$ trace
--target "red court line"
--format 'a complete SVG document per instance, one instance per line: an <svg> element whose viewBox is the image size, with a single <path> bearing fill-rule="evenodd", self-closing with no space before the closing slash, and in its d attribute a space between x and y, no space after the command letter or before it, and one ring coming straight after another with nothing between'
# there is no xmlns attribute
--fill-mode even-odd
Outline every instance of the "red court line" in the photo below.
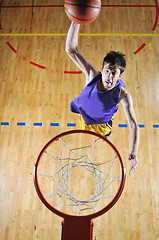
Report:
<svg viewBox="0 0 159 240"><path fill-rule="evenodd" d="M82 71L64 71L64 73L69 74L82 74Z"/></svg>
<svg viewBox="0 0 159 240"><path fill-rule="evenodd" d="M44 69L45 69L47 68L43 66L35 63L31 61L29 63L37 67Z"/></svg>
<svg viewBox="0 0 159 240"><path fill-rule="evenodd" d="M12 5L8 6L10 5L6 6L1 6L1 8L32 8L34 7L35 8L48 7L52 8L50 7L64 7L64 5L18 5L16 6ZM157 7L154 5L101 5L101 7Z"/></svg>
<svg viewBox="0 0 159 240"><path fill-rule="evenodd" d="M12 45L8 42L6 42L6 43L13 52L17 53L17 50L14 49Z"/></svg>
<svg viewBox="0 0 159 240"><path fill-rule="evenodd" d="M155 7L155 5L100 5L103 7Z"/></svg>
<svg viewBox="0 0 159 240"><path fill-rule="evenodd" d="M9 6L2 6L2 8L34 8L49 7L64 7L64 5L14 5L16 6L12 5L7 5Z"/></svg>
<svg viewBox="0 0 159 240"><path fill-rule="evenodd" d="M3 2L3 0L1 0L0 3L0 31L2 29L1 20L1 10Z"/></svg>
<svg viewBox="0 0 159 240"><path fill-rule="evenodd" d="M146 45L144 42L134 53L135 54L136 54L142 50Z"/></svg>
<svg viewBox="0 0 159 240"><path fill-rule="evenodd" d="M155 2L156 6L155 4L156 10L156 15L155 22L152 29L154 32L156 29L159 15L159 8L157 0L155 0Z"/></svg>

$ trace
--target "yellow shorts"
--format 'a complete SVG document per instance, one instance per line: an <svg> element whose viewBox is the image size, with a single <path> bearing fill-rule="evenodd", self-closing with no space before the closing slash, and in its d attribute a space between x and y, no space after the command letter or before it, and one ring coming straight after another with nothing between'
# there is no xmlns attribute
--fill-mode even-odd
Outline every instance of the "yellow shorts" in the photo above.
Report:
<svg viewBox="0 0 159 240"><path fill-rule="evenodd" d="M99 124L86 125L84 120L82 116L82 115L79 114L78 116L79 120L79 123L82 130L86 130L90 131L92 130L97 133L101 135L109 135L111 133L112 123L114 119L114 117L112 117L111 121L109 123Z"/></svg>

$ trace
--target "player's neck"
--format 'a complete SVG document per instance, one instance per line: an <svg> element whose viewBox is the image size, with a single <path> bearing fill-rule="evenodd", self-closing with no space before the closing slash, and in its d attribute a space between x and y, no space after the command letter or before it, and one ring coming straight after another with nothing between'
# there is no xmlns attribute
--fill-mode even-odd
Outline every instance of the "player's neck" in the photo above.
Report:
<svg viewBox="0 0 159 240"><path fill-rule="evenodd" d="M102 79L100 79L97 83L97 90L100 92L106 92L112 89L113 88L109 89L111 88L106 89L108 88L104 88L104 86L102 82Z"/></svg>

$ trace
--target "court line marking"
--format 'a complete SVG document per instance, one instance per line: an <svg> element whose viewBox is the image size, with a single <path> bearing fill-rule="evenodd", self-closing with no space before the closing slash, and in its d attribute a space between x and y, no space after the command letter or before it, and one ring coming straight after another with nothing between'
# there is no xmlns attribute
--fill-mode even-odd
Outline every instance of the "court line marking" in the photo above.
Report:
<svg viewBox="0 0 159 240"><path fill-rule="evenodd" d="M76 127L76 123L67 123L67 127Z"/></svg>
<svg viewBox="0 0 159 240"><path fill-rule="evenodd" d="M59 123L50 123L50 126L59 126Z"/></svg>
<svg viewBox="0 0 159 240"><path fill-rule="evenodd" d="M9 122L3 121L0 123L1 126L9 126L10 124ZM26 126L26 122L17 122L16 125L19 126ZM67 127L76 127L76 123L67 123ZM118 124L118 127L122 128L126 128L129 126L126 124ZM43 126L43 123L34 122L33 125L34 126ZM50 123L50 126L57 126L61 125L57 122L53 123ZM145 124L138 124L139 128L145 128ZM153 124L153 126L152 124L153 128L159 128L159 124Z"/></svg>
<svg viewBox="0 0 159 240"><path fill-rule="evenodd" d="M64 5L60 4L61 5L20 5L22 6L16 5L18 6L13 5L1 6L1 8L41 8L45 7L43 8L50 7L48 8L54 7L52 8L57 7L62 7L63 9ZM116 4L112 5L112 4L110 5L102 4L101 7L131 7L138 8L142 7L140 8L145 7L145 8L149 7L154 8L157 6L155 5L145 5L147 4L139 5L136 4L132 5L134 4L130 5L131 4L127 5L122 4L124 5L117 4L119 5Z"/></svg>
<svg viewBox="0 0 159 240"><path fill-rule="evenodd" d="M79 33L79 36L97 36L97 37L101 36L112 37L116 36L121 37L159 37L159 34L151 33L149 34L148 32L147 34L143 33L144 34L140 33ZM1 32L0 37L7 37L5 36L12 37L29 37L42 36L40 37L46 36L50 37L55 36L55 37L62 36L67 36L67 33L2 33Z"/></svg>
<svg viewBox="0 0 159 240"><path fill-rule="evenodd" d="M142 50L146 45L144 42L134 53L135 54L136 54Z"/></svg>
<svg viewBox="0 0 159 240"><path fill-rule="evenodd" d="M82 74L82 71L64 71L65 74Z"/></svg>
<svg viewBox="0 0 159 240"><path fill-rule="evenodd" d="M109 8L107 7L126 7L133 8L131 7L139 8L143 7L150 8L156 8L156 16L154 24L152 30L155 31L156 29L159 16L159 9L158 2L159 1L155 0L155 5L129 5L131 4L127 5L116 5L118 4L112 5L101 5L101 8L105 7ZM3 2L3 0L1 0L0 5L0 12L2 8L37 8L50 7L48 8L53 7L60 7L64 8L64 5L26 5L16 6L14 5L2 6ZM2 29L1 22L1 18L0 21L0 29Z"/></svg>
<svg viewBox="0 0 159 240"><path fill-rule="evenodd" d="M33 126L42 126L42 123L33 123Z"/></svg>
<svg viewBox="0 0 159 240"><path fill-rule="evenodd" d="M123 128L127 128L127 124L118 124L118 127Z"/></svg>
<svg viewBox="0 0 159 240"><path fill-rule="evenodd" d="M32 61L28 62L33 65L42 69L46 69L46 67L42 65L36 63ZM82 74L82 71L64 71L65 74ZM17 53L17 50L9 43L11 42L6 42L6 43L9 47L14 53Z"/></svg>
<svg viewBox="0 0 159 240"><path fill-rule="evenodd" d="M24 122L17 122L17 126L25 126L27 124Z"/></svg>
<svg viewBox="0 0 159 240"><path fill-rule="evenodd" d="M30 61L29 63L37 67L44 69L46 69L46 67L38 64L34 62Z"/></svg>
<svg viewBox="0 0 159 240"><path fill-rule="evenodd" d="M159 125L158 124L154 124L153 127L154 128L159 128Z"/></svg>
<svg viewBox="0 0 159 240"><path fill-rule="evenodd" d="M118 127L123 128L127 128L128 125L126 124L118 124ZM138 124L139 128L145 128L145 125L143 124Z"/></svg>
<svg viewBox="0 0 159 240"><path fill-rule="evenodd" d="M9 126L9 122L1 122L1 125L4 126Z"/></svg>
<svg viewBox="0 0 159 240"><path fill-rule="evenodd" d="M148 46L149 50L153 49L152 48L151 43L149 43Z"/></svg>
<svg viewBox="0 0 159 240"><path fill-rule="evenodd" d="M138 124L139 128L145 128L145 125L143 124Z"/></svg>
<svg viewBox="0 0 159 240"><path fill-rule="evenodd" d="M42 65L36 63L32 61L28 62L33 65L42 69L46 69L46 67ZM64 74L82 74L82 71L64 71ZM17 53L17 50L10 44L11 43L7 41L6 43L9 47L14 53ZM146 45L144 42L134 53L135 54L136 54L143 49Z"/></svg>
<svg viewBox="0 0 159 240"><path fill-rule="evenodd" d="M16 51L13 46L7 41L6 43L11 50L15 53L17 53L17 49Z"/></svg>
<svg viewBox="0 0 159 240"><path fill-rule="evenodd" d="M159 8L157 0L155 0L156 14L155 22L152 29L154 32L156 29L159 15Z"/></svg>

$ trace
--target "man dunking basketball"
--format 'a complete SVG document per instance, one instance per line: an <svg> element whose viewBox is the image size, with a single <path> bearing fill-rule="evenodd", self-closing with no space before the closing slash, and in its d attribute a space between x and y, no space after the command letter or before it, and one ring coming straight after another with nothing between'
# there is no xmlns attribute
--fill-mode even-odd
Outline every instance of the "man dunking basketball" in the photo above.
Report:
<svg viewBox="0 0 159 240"><path fill-rule="evenodd" d="M71 103L71 111L77 113L78 113L80 125L83 130L92 130L98 133L107 137L111 134L111 130L112 124L114 118L114 114L118 109L118 103L121 103L124 109L130 129L131 145L130 153L127 158L130 160L131 166L129 174L137 167L138 161L137 152L138 154L139 138L139 131L137 122L136 117L134 112L132 99L130 95L125 88L126 86L121 79L120 79L124 71L126 66L126 62L124 54L117 52L112 51L107 54L103 60L102 71L98 72L92 64L88 62L78 49L78 34L80 25L72 22L67 35L66 46L66 51L75 64L77 65L86 76L86 86L78 97L75 98Z"/></svg>

